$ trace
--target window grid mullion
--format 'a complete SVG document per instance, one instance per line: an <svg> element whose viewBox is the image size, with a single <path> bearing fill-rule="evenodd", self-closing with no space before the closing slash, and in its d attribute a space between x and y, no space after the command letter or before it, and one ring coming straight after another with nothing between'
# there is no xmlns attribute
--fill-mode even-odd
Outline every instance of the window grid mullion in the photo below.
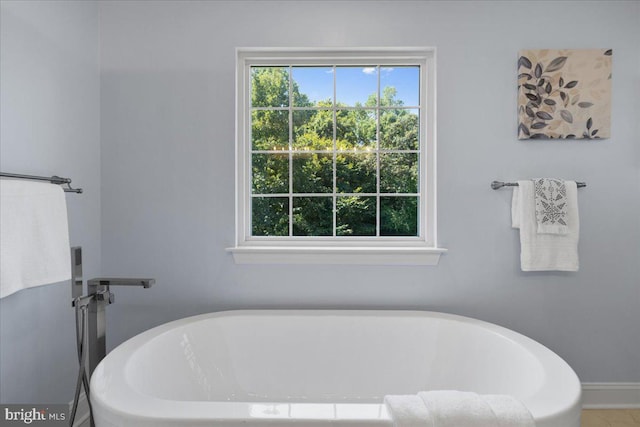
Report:
<svg viewBox="0 0 640 427"><path fill-rule="evenodd" d="M288 146L289 150L289 193L288 197L289 203L289 237L293 237L293 112L292 107L293 103L292 82L292 69L289 65L289 82L288 80L289 88L289 108L288 112L289 120L289 142Z"/></svg>
<svg viewBox="0 0 640 427"><path fill-rule="evenodd" d="M333 73L333 101L332 105L333 127L333 195L333 208L332 212L333 216L333 237L337 236L337 161L337 111L336 74L336 66L332 65Z"/></svg>
<svg viewBox="0 0 640 427"><path fill-rule="evenodd" d="M348 150L336 151L337 154L374 154L378 152L386 154L420 154L420 150L399 150L386 149L382 150ZM304 150L294 149L292 150L252 150L251 153L254 154L285 154L290 151L296 154L331 154L335 151L331 150Z"/></svg>
<svg viewBox="0 0 640 427"><path fill-rule="evenodd" d="M265 198L274 197L287 197L292 194L295 197L331 197L335 194L327 192L328 193L257 193L253 194L253 197L261 197ZM374 197L379 195L382 197L388 196L399 197L415 197L421 195L418 193L335 193L336 196L349 197Z"/></svg>
<svg viewBox="0 0 640 427"><path fill-rule="evenodd" d="M335 152L332 150L297 150L252 150L250 154L287 154L290 152L294 154L332 154ZM342 151L335 151L336 154L374 154L378 153L385 154L420 154L420 150L348 150Z"/></svg>
<svg viewBox="0 0 640 427"><path fill-rule="evenodd" d="M287 107L278 107L270 106L264 107L256 106L252 106L251 109L255 111L289 111L290 109L294 111L304 111L309 110L318 111L329 110L333 107L310 106L308 107L299 107L295 106ZM418 109L420 108L419 104L418 106L403 105L401 106L389 106L369 107L363 106L359 107L353 106L340 106L340 110L350 111L351 110L369 110L374 111L378 109L385 110L401 110Z"/></svg>
<svg viewBox="0 0 640 427"><path fill-rule="evenodd" d="M380 108L381 104L380 100L381 96L380 89L380 69L378 65L377 82L377 93L376 126L376 236L379 237L380 235L381 214L380 207Z"/></svg>

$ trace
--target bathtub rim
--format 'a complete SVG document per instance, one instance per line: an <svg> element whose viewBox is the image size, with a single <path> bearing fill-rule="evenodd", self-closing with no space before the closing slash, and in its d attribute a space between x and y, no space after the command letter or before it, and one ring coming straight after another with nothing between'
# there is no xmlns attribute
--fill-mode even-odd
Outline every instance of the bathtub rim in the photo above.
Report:
<svg viewBox="0 0 640 427"><path fill-rule="evenodd" d="M426 317L469 324L499 335L527 349L542 365L551 382L558 384L558 377L562 377L562 388L573 392L560 410L553 411L545 410L549 402L541 393L558 391L549 386L549 379L537 393L538 398L527 404L539 426L547 420L558 417L566 420L566 425L572 425L576 410L579 418L582 395L580 382L574 370L557 354L542 344L520 333L496 324L470 317L436 311L384 309L250 309L246 310L228 310L206 313L174 320L157 326L132 337L113 349L97 367L91 379L91 397L95 412L105 416L105 410L130 418L156 419L160 420L177 419L175 415L179 409L181 420L198 421L214 420L227 423L242 423L248 419L283 422L288 421L319 422L326 421L328 417L256 416L253 409L267 405L289 405L294 409L312 406L320 413L327 412L329 406L354 408L355 404L369 409L378 408L379 417L366 418L368 423L380 423L385 426L392 422L383 403L323 403L224 401L180 401L163 399L140 392L130 385L125 375L127 362L136 349L155 338L191 323L219 317L256 315L321 316L339 315L344 316L381 316ZM108 392L104 383L104 368L108 365L121 367L110 369L109 387L115 387ZM353 416L353 421L362 420L363 416ZM351 419L340 416L340 420Z"/></svg>

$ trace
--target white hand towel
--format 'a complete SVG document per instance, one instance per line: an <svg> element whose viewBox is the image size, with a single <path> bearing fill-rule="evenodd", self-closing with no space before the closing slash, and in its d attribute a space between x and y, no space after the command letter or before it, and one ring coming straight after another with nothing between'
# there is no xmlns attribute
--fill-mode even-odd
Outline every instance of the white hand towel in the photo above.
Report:
<svg viewBox="0 0 640 427"><path fill-rule="evenodd" d="M520 228L521 256L521 270L526 271L577 271L579 267L578 252L579 230L579 222L577 192L577 187L575 181L565 181L567 196L567 219L568 229L567 234L538 234L535 210L534 189L533 181L526 180L518 182L518 186L514 188L512 203L512 228Z"/></svg>
<svg viewBox="0 0 640 427"><path fill-rule="evenodd" d="M434 427L496 427L496 417L488 403L487 403L477 393L447 390L440 391L430 391L417 393L423 401L434 421Z"/></svg>
<svg viewBox="0 0 640 427"><path fill-rule="evenodd" d="M567 234L568 230L567 219L567 200L566 185L564 181L552 178L538 178L534 180L535 196L535 203L537 227L537 233L542 234Z"/></svg>
<svg viewBox="0 0 640 427"><path fill-rule="evenodd" d="M498 427L534 427L535 423L531 414L527 408L519 401L511 396L505 395L482 395L483 399L488 403L495 415L498 423Z"/></svg>
<svg viewBox="0 0 640 427"><path fill-rule="evenodd" d="M520 229L520 216L521 212L520 203L520 186L513 186L511 214L512 218L512 228L516 229Z"/></svg>
<svg viewBox="0 0 640 427"><path fill-rule="evenodd" d="M71 275L71 266L66 202L63 189L57 185L27 181L2 179L0 183L0 299L22 289L46 284L55 283L70 279Z"/></svg>
<svg viewBox="0 0 640 427"><path fill-rule="evenodd" d="M394 427L435 427L433 420L422 399L416 395L386 395L384 400L394 424Z"/></svg>

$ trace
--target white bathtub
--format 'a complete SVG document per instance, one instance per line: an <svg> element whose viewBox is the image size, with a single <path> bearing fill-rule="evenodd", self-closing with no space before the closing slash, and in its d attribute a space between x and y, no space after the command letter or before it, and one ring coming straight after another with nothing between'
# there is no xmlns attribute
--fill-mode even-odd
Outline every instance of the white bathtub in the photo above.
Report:
<svg viewBox="0 0 640 427"><path fill-rule="evenodd" d="M97 368L91 379L91 397L97 426L230 426L257 427L283 425L295 427L329 423L333 426L365 427L391 426L390 418L382 401L385 394L412 394L425 390L453 389L495 394L510 394L523 402L535 418L537 427L579 427L581 388L576 374L562 359L541 344L510 330L474 319L432 312L386 311L230 311L191 317L156 327L129 340L112 351Z"/></svg>

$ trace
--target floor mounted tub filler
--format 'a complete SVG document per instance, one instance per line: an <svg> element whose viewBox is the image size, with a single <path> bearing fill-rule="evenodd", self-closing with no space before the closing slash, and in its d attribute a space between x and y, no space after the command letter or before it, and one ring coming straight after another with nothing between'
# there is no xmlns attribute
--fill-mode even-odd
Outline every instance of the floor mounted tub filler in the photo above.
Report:
<svg viewBox="0 0 640 427"><path fill-rule="evenodd" d="M365 311L257 310L212 313L174 321L149 330L121 344L102 361L91 378L91 395L97 427L214 426L270 427L282 425L294 427L321 425L359 427L392 426L383 399L386 394L412 394L428 390L460 390L486 394L508 394L518 399L530 410L538 427L579 427L581 390L577 375L559 356L537 342L503 327L470 318L433 312L393 311Z"/></svg>

